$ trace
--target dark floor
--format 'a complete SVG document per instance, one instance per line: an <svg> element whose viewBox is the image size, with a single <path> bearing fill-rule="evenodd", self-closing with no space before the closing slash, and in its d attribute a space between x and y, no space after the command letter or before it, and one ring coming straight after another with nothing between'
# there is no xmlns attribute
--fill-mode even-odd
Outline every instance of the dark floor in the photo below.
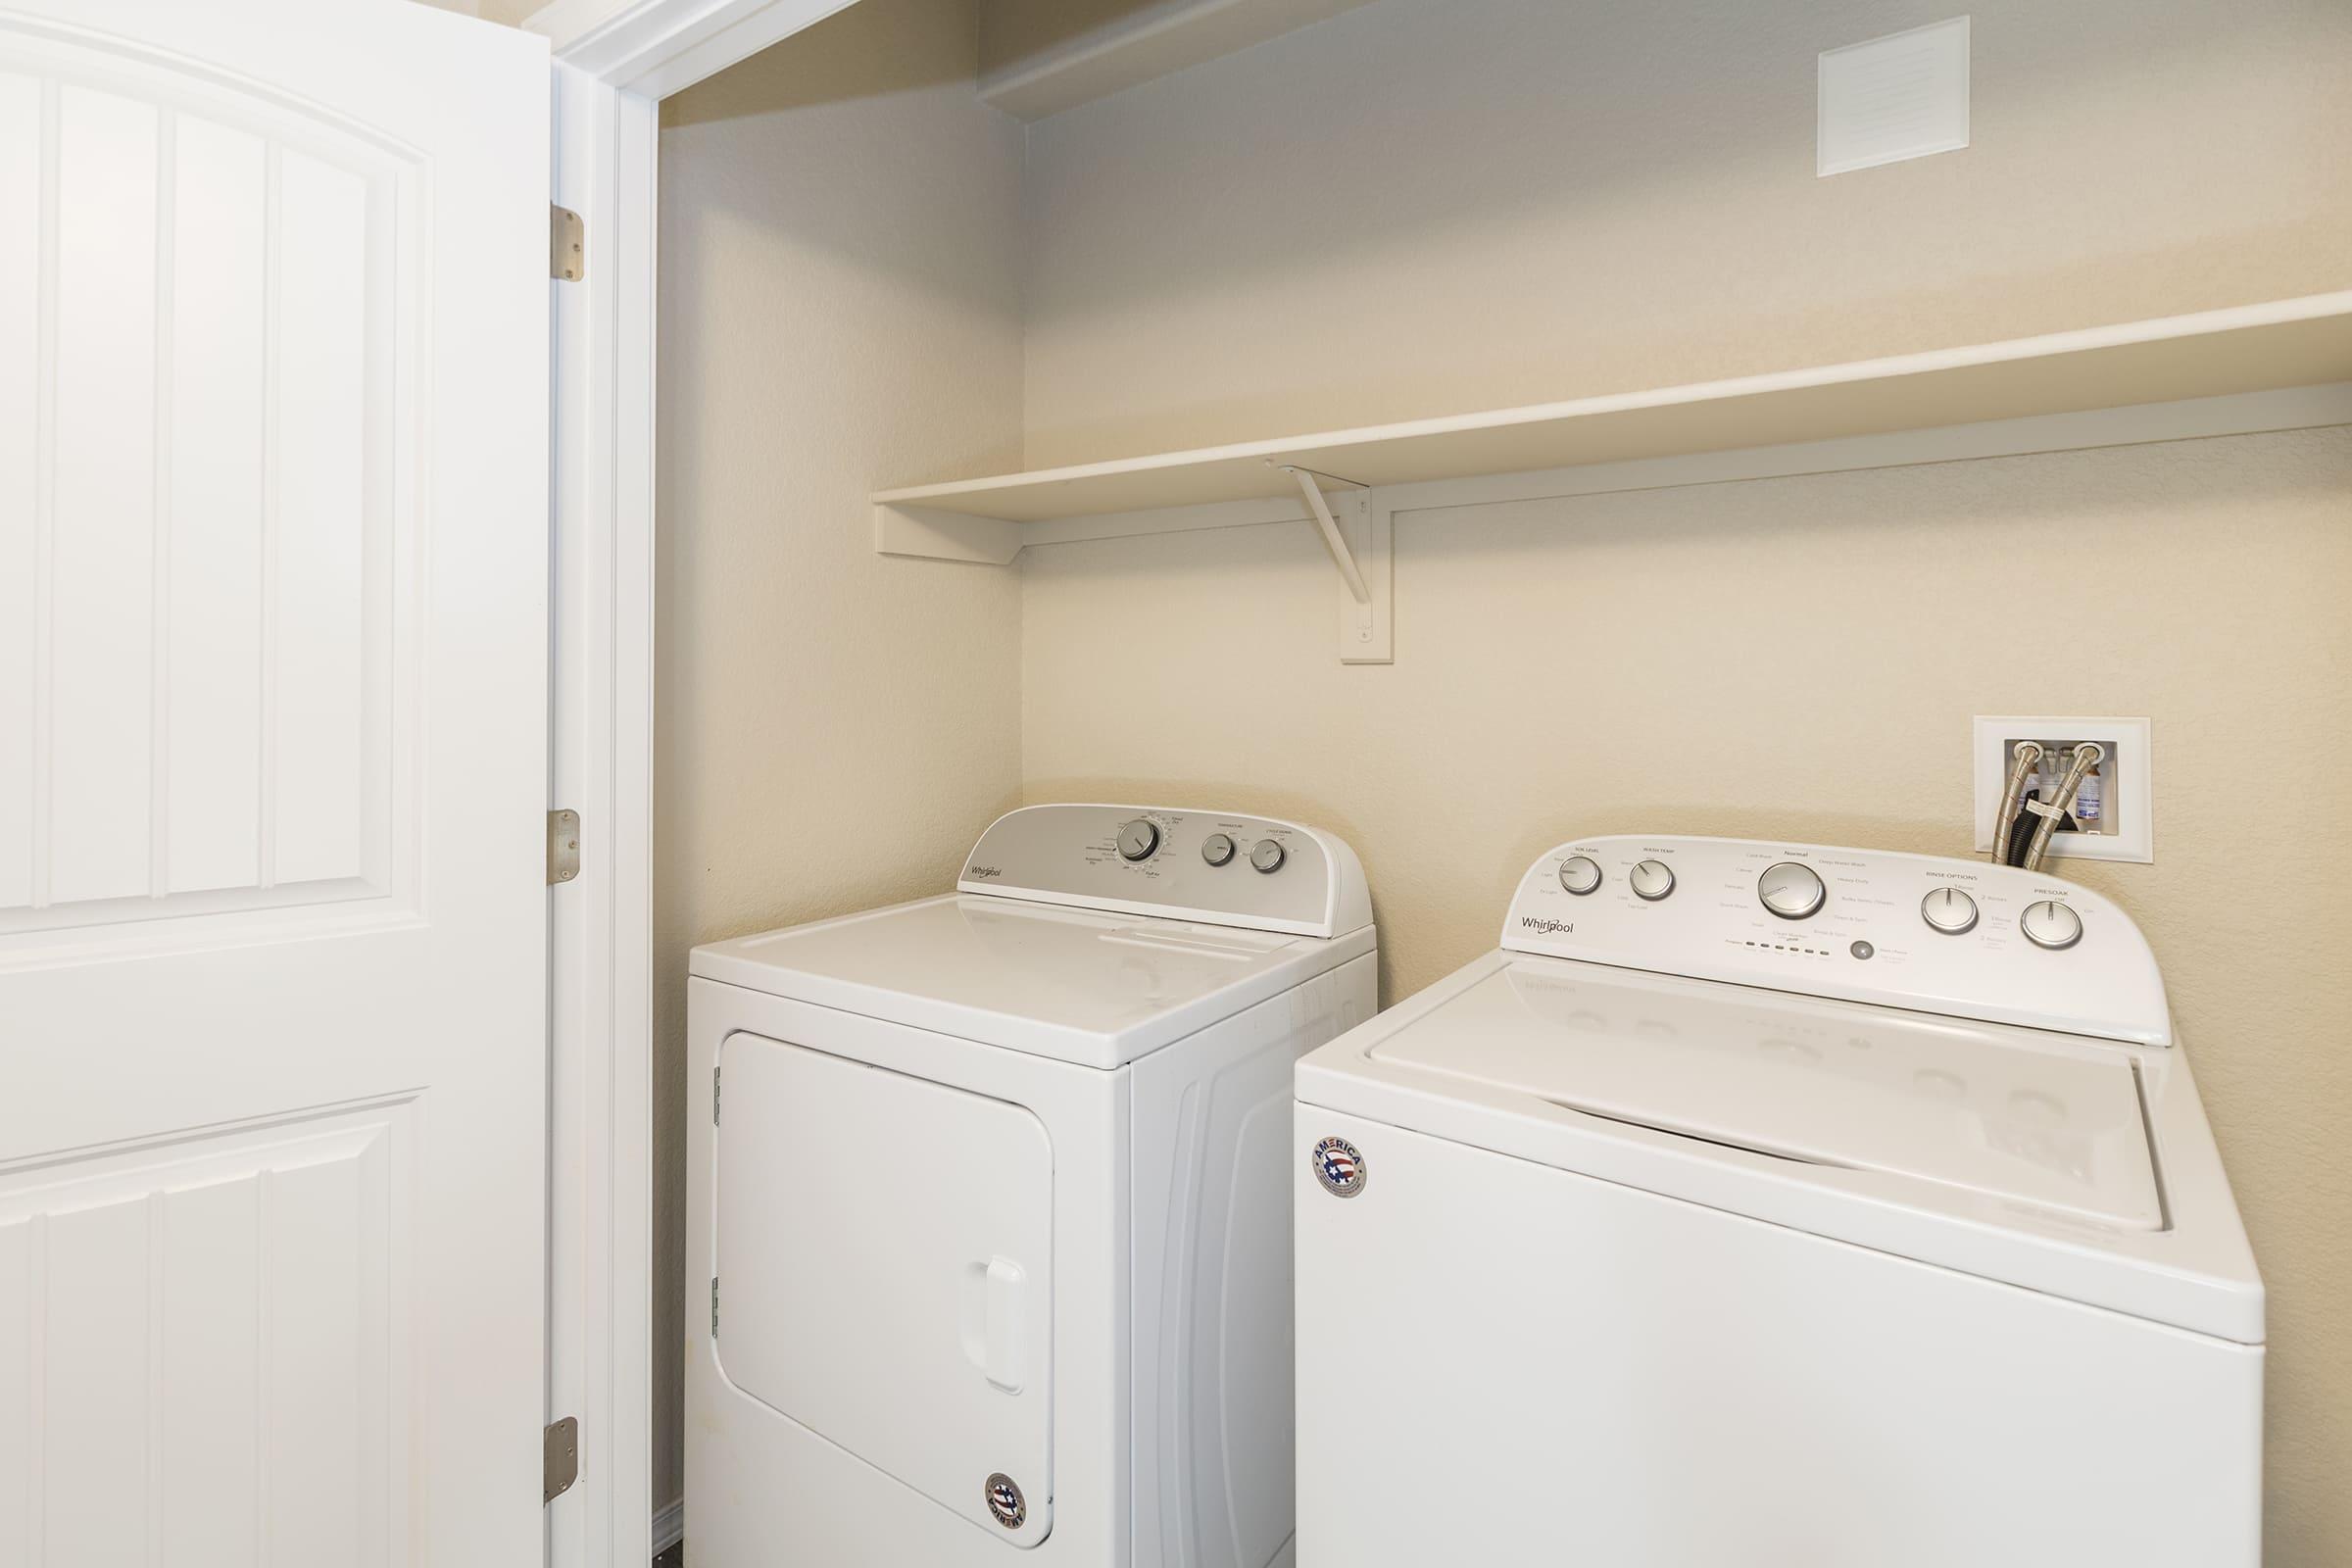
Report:
<svg viewBox="0 0 2352 1568"><path fill-rule="evenodd" d="M681 1542L661 1552L653 1560L652 1568L682 1568L683 1560L683 1543Z"/></svg>

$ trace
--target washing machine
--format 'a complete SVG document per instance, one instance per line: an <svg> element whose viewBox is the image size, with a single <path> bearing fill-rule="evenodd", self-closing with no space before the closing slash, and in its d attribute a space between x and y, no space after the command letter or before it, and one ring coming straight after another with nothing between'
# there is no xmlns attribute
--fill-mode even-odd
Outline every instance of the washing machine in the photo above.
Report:
<svg viewBox="0 0 2352 1568"><path fill-rule="evenodd" d="M1540 1563L1725 1568L2251 1568L2260 1558L2264 1292L2146 940L2107 897L2046 874L1950 859L1810 845L1681 837L1601 837L1559 846L1525 873L1497 949L1300 1062L1294 1152L1298 1245L1299 1562L1305 1568Z"/></svg>
<svg viewBox="0 0 2352 1568"><path fill-rule="evenodd" d="M950 895L696 949L691 956L685 1527L700 1568L1258 1568L1293 1561L1291 1085L1296 1058L1374 1012L1375 935L1363 870L1345 842L1301 824L1229 812L1054 804L1010 812L980 836Z"/></svg>

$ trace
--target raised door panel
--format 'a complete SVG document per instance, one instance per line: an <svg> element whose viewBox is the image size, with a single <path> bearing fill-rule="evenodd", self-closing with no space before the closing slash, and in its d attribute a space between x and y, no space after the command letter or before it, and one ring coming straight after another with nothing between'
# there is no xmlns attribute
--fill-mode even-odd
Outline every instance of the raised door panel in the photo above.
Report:
<svg viewBox="0 0 2352 1568"><path fill-rule="evenodd" d="M61 1167L20 1166L0 1178L0 1566L168 1563L176 1568L225 1568L262 1561L352 1568L406 1560L398 1455L408 1442L406 1413L389 1392L413 1331L401 1262L411 1238L399 1182L410 1156L411 1102L148 1144Z"/></svg>
<svg viewBox="0 0 2352 1568"><path fill-rule="evenodd" d="M0 722L17 741L0 753L0 952L150 943L214 929L203 917L366 902L376 914L397 913L414 882L412 759L401 711L418 690L406 619L417 542L415 340L425 307L414 259L419 168L414 154L315 113L58 40L0 37Z"/></svg>

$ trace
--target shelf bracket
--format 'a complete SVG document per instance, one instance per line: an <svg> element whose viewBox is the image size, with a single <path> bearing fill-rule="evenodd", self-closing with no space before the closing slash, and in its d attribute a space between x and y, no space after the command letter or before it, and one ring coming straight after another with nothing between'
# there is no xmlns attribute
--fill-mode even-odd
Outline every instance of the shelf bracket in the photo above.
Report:
<svg viewBox="0 0 2352 1568"><path fill-rule="evenodd" d="M1371 487L1296 465L1277 465L1297 482L1322 540L1342 579L1340 659L1348 663L1385 663L1393 662L1393 518L1389 509L1381 505ZM1326 483L1347 489L1336 507L1324 492Z"/></svg>

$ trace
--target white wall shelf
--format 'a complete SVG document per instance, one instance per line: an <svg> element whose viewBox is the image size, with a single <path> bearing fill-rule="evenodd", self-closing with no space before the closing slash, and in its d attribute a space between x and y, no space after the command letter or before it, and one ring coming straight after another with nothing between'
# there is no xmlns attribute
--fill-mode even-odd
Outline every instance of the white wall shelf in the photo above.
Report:
<svg viewBox="0 0 2352 1568"><path fill-rule="evenodd" d="M2144 442L2352 422L2352 291L1812 368L887 490L871 496L878 553L1004 564L1029 543L1305 518L1297 469L1356 488L1364 540L1354 559L1386 597L1390 520L1398 510ZM1385 602L1376 640L1384 651L1365 660L1360 601L1342 640L1358 662L1386 660Z"/></svg>
<svg viewBox="0 0 2352 1568"><path fill-rule="evenodd" d="M2284 301L1864 362L889 490L871 497L885 523L877 537L885 552L974 559L960 550L921 548L920 533L887 524L892 514L922 512L1022 524L1093 514L1296 495L1289 467L1303 467L1370 486L1645 459L2156 403L2352 380L2352 291Z"/></svg>

